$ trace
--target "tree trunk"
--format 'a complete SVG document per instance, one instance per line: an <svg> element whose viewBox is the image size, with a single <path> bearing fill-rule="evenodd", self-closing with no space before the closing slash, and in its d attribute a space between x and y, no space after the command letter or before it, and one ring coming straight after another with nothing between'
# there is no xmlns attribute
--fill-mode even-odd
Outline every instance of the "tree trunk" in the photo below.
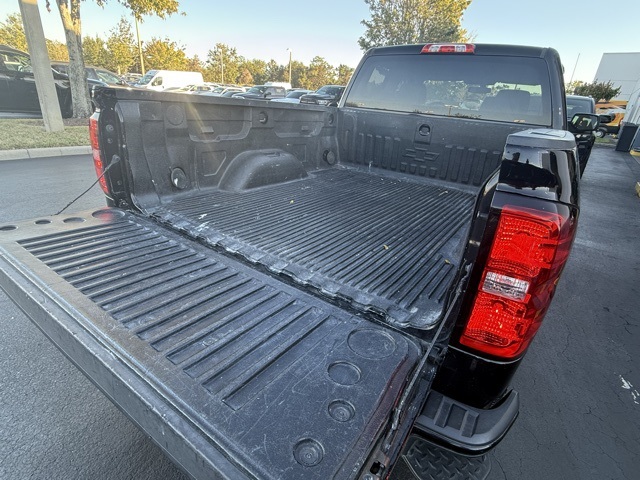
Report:
<svg viewBox="0 0 640 480"><path fill-rule="evenodd" d="M64 28L67 46L69 54L69 63L68 74L70 82L73 108L73 117L78 118L87 118L91 115L92 111L88 86L85 71L81 37L80 0L56 0Z"/></svg>

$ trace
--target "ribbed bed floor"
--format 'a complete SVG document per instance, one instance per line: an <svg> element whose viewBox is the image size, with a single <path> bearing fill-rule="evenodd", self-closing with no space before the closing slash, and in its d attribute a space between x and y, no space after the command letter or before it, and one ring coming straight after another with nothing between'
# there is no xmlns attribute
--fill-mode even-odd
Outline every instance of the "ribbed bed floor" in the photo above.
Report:
<svg viewBox="0 0 640 480"><path fill-rule="evenodd" d="M471 218L474 196L469 193L357 170L337 168L314 173L302 180L238 192L214 190L185 198L176 199L152 211L153 215L191 235L264 266L271 271L287 275L298 283L313 287L324 295L348 301L357 308L381 314L392 323L426 327L437 320L442 310L442 301L454 275L464 231Z"/></svg>
<svg viewBox="0 0 640 480"><path fill-rule="evenodd" d="M196 478L256 478L278 480L353 478L354 468L361 468L386 424L423 353L411 338L340 309L141 217L121 210L105 209L68 216L56 216L0 226L0 285L69 358L154 440ZM423 380L430 382L430 367Z"/></svg>

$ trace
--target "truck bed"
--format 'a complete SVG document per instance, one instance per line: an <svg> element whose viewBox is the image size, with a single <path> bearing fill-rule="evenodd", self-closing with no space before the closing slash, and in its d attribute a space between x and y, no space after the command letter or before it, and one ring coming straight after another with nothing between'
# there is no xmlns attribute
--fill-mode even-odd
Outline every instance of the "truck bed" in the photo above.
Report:
<svg viewBox="0 0 640 480"><path fill-rule="evenodd" d="M392 410L425 349L398 332L359 317L246 266L240 262L134 214L107 209L72 216L43 218L0 227L0 284L44 332L77 366L191 475L204 478L314 478L351 477L361 468L381 431L387 427Z"/></svg>
<svg viewBox="0 0 640 480"><path fill-rule="evenodd" d="M285 275L297 283L310 287L324 296L346 302L359 310L376 314L395 325L428 328L440 318L446 293L453 279L473 210L474 194L466 191L380 171L339 167L310 173L307 178L243 191L226 191L218 188L170 199L149 214L194 237L238 255L275 273Z"/></svg>

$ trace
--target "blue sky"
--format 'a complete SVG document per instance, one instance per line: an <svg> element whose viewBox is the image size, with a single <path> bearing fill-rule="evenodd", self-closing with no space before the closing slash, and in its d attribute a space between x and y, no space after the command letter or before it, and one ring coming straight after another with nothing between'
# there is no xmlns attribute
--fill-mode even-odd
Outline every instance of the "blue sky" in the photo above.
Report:
<svg viewBox="0 0 640 480"><path fill-rule="evenodd" d="M287 64L290 47L294 59L307 63L317 54L333 65L346 64L355 68L362 54L356 42L365 30L360 21L368 17L368 9L363 0L323 0L313 4L297 0L272 0L267 2L254 0L232 1L180 0L180 6L185 16L175 15L165 20L148 17L141 26L142 41L157 37L168 37L186 47L187 55L197 54L205 60L207 51L217 43L224 43L237 48L239 54L249 58L274 59L281 64ZM640 51L636 33L640 16L640 2L636 0L620 0L608 3L592 0L473 0L463 19L463 25L478 43L510 43L553 47L559 51L565 67L565 80L569 80L575 67L574 80L592 81L603 53ZM110 0L103 10L91 0L82 2L83 35L98 35L105 37L127 11L115 0ZM51 14L45 10L45 0L38 0L45 34L49 38L64 41L61 22L53 0ZM18 0L1 0L0 5L0 22L9 14L19 11Z"/></svg>

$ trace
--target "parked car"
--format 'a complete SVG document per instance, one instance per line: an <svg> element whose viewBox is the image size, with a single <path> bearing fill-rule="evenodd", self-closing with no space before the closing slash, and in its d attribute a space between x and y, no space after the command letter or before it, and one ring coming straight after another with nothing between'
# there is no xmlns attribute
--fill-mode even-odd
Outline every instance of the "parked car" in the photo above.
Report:
<svg viewBox="0 0 640 480"><path fill-rule="evenodd" d="M286 90L284 87L275 85L257 85L244 92L236 93L233 97L249 99L257 99L270 100L276 98L284 98L286 95Z"/></svg>
<svg viewBox="0 0 640 480"><path fill-rule="evenodd" d="M216 87L211 86L206 84L200 84L196 85L192 85L188 86L187 91L187 93L192 94L210 94Z"/></svg>
<svg viewBox="0 0 640 480"><path fill-rule="evenodd" d="M592 131L586 131L578 132L574 130L572 120L576 114L584 113L591 114L595 114L595 100L591 97L572 95L566 95L567 111L567 118L569 130L574 134L578 150L580 169L580 176L582 176L589 158L596 137L594 133L599 126L596 124Z"/></svg>
<svg viewBox="0 0 640 480"><path fill-rule="evenodd" d="M85 70L88 81L94 81L90 84L97 85L99 82L105 86L120 86L127 85L126 81L122 79L119 75L104 68L85 65ZM69 62L53 61L51 64L52 68L63 74L68 76Z"/></svg>
<svg viewBox="0 0 640 480"><path fill-rule="evenodd" d="M300 103L300 97L306 94L314 92L310 90L298 89L297 90L293 90L288 93L284 98L277 98L272 100L273 102L292 103Z"/></svg>
<svg viewBox="0 0 640 480"><path fill-rule="evenodd" d="M232 92L233 94L238 93L242 93L246 90L242 87L224 85L220 85L212 89L207 95L219 96L223 96L226 92ZM229 96L231 95L226 95Z"/></svg>
<svg viewBox="0 0 640 480"><path fill-rule="evenodd" d="M85 66L85 70L87 81L91 96L91 101L92 109L95 110L96 106L93 100L94 91L96 87L117 86L129 86L122 78L115 73L103 68L91 66ZM51 62L52 68L62 74L68 76L69 66L69 62L56 61Z"/></svg>
<svg viewBox="0 0 640 480"><path fill-rule="evenodd" d="M121 79L126 83L131 86L135 84L142 78L142 74L136 73L127 73L122 75L121 74Z"/></svg>
<svg viewBox="0 0 640 480"><path fill-rule="evenodd" d="M230 98L233 97L239 93L239 92L231 90L229 90L220 95L218 96Z"/></svg>
<svg viewBox="0 0 640 480"><path fill-rule="evenodd" d="M163 90L165 92L175 92L191 94L195 94L210 93L215 88L211 86L206 84L191 84L193 85L188 85L180 87L169 87Z"/></svg>
<svg viewBox="0 0 640 480"><path fill-rule="evenodd" d="M338 103L345 89L345 86L333 85L326 85L312 93L304 95L300 98L300 103L313 104L332 106L337 106Z"/></svg>
<svg viewBox="0 0 640 480"><path fill-rule="evenodd" d="M30 56L26 53L5 45L0 45L0 111L9 112L18 112L37 113L41 112ZM71 95L68 77L52 69L55 86L63 117L70 117L72 113Z"/></svg>

